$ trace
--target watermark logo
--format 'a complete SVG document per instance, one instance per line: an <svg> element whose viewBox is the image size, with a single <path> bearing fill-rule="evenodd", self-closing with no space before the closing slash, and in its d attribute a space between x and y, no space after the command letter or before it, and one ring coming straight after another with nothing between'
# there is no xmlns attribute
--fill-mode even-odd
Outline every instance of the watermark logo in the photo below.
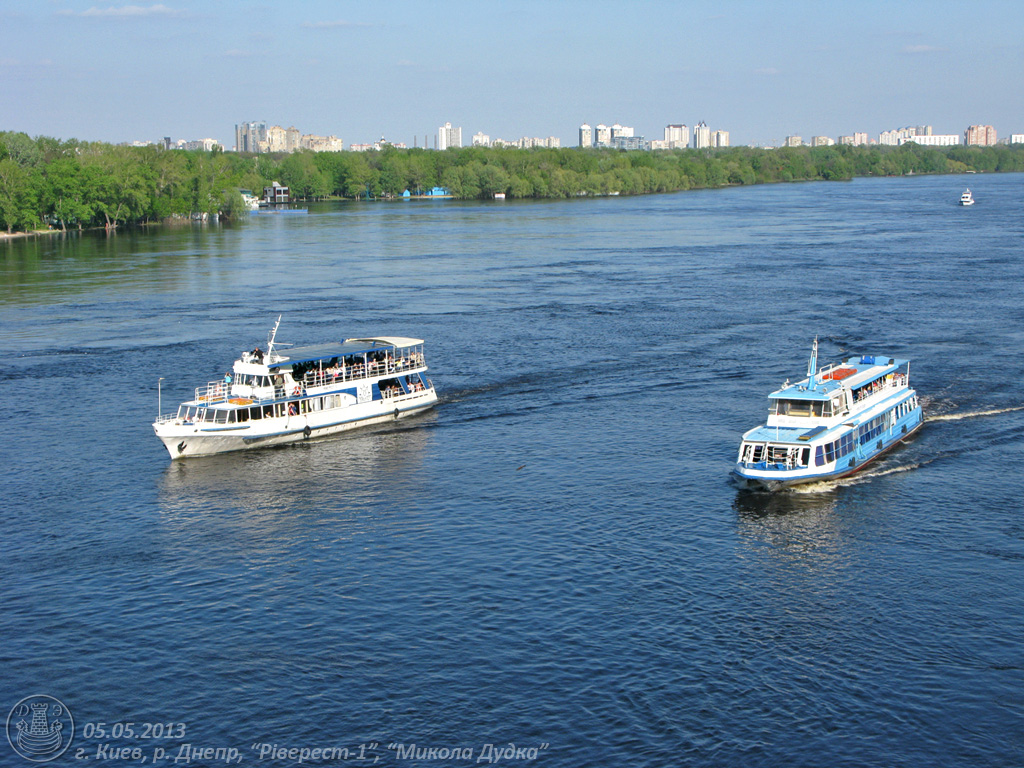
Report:
<svg viewBox="0 0 1024 768"><path fill-rule="evenodd" d="M46 695L34 695L22 699L10 710L6 725L7 738L12 748L22 757L33 762L48 762L62 755L69 747L74 736L74 721L70 711L59 699Z"/></svg>

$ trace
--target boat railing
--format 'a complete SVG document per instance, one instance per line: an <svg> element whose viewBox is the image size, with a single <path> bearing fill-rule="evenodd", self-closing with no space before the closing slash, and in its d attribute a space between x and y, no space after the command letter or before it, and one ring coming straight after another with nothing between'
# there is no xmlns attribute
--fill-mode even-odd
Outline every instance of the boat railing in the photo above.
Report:
<svg viewBox="0 0 1024 768"><path fill-rule="evenodd" d="M855 402L859 402L883 392L886 392L893 389L899 389L907 386L908 382L906 373L891 373L882 378L877 379L869 384L862 387L858 390L855 398Z"/></svg>
<svg viewBox="0 0 1024 768"><path fill-rule="evenodd" d="M195 389L195 400L198 402L212 403L217 402L223 402L231 397L231 384L222 380L210 382Z"/></svg>
<svg viewBox="0 0 1024 768"><path fill-rule="evenodd" d="M381 361L371 361L349 365L340 364L333 367L307 371L302 380L302 385L307 388L335 385L339 383L384 375L404 373L423 366L423 353L411 353L407 356L394 358L389 357Z"/></svg>

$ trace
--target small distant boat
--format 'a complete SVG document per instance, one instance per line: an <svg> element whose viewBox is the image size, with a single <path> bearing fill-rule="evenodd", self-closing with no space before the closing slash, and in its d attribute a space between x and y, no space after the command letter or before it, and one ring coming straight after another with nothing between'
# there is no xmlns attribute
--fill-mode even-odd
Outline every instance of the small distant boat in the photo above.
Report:
<svg viewBox="0 0 1024 768"><path fill-rule="evenodd" d="M734 471L743 486L772 490L797 484L839 478L856 472L885 452L909 438L923 424L923 412L916 393L909 385L909 361L881 356L852 357L842 363L817 370L817 344L815 340L805 379L794 384L785 383L782 388L769 395L769 414L766 423L747 432L743 436Z"/></svg>
<svg viewBox="0 0 1024 768"><path fill-rule="evenodd" d="M973 199L971 191L967 188L962 194L958 203L962 206L968 206L973 205L975 201Z"/></svg>
<svg viewBox="0 0 1024 768"><path fill-rule="evenodd" d="M252 211L258 210L260 203L260 199L249 190L243 189L240 193L247 210Z"/></svg>

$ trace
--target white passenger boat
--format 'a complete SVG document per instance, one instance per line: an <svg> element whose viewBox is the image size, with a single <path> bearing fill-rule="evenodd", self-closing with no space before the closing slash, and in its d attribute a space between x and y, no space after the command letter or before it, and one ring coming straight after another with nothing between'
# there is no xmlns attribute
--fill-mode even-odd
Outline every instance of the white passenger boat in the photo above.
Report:
<svg viewBox="0 0 1024 768"><path fill-rule="evenodd" d="M278 350L274 345L280 318L271 333L265 354L259 348L241 355L225 378L196 387L194 398L181 404L175 414L159 416L152 426L173 459L207 455L320 438L363 426L396 420L432 407L438 398L426 371L422 339L394 337L347 339L343 342Z"/></svg>
<svg viewBox="0 0 1024 768"><path fill-rule="evenodd" d="M969 206L974 204L973 196L970 190L966 189L962 194L960 198L959 204L962 206Z"/></svg>
<svg viewBox="0 0 1024 768"><path fill-rule="evenodd" d="M843 477L858 471L880 455L905 440L922 425L923 414L916 392L909 387L909 361L881 356L852 357L841 363L817 371L817 343L815 339L806 379L794 384L785 383L782 388L769 395L769 414L765 425L754 428L743 435L734 472L742 485L773 490L785 486Z"/></svg>

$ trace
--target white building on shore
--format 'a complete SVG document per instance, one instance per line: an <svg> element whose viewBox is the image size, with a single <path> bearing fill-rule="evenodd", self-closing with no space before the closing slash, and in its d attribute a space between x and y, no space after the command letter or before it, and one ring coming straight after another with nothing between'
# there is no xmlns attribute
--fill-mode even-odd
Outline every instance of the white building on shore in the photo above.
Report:
<svg viewBox="0 0 1024 768"><path fill-rule="evenodd" d="M952 146L960 144L960 136L955 134L949 135L934 134L932 135L923 135L902 137L897 140L897 145L902 145L908 143L915 143L924 146Z"/></svg>
<svg viewBox="0 0 1024 768"><path fill-rule="evenodd" d="M450 122L447 122L438 129L437 144L437 149L441 151L451 148L462 148L462 127L453 127Z"/></svg>

